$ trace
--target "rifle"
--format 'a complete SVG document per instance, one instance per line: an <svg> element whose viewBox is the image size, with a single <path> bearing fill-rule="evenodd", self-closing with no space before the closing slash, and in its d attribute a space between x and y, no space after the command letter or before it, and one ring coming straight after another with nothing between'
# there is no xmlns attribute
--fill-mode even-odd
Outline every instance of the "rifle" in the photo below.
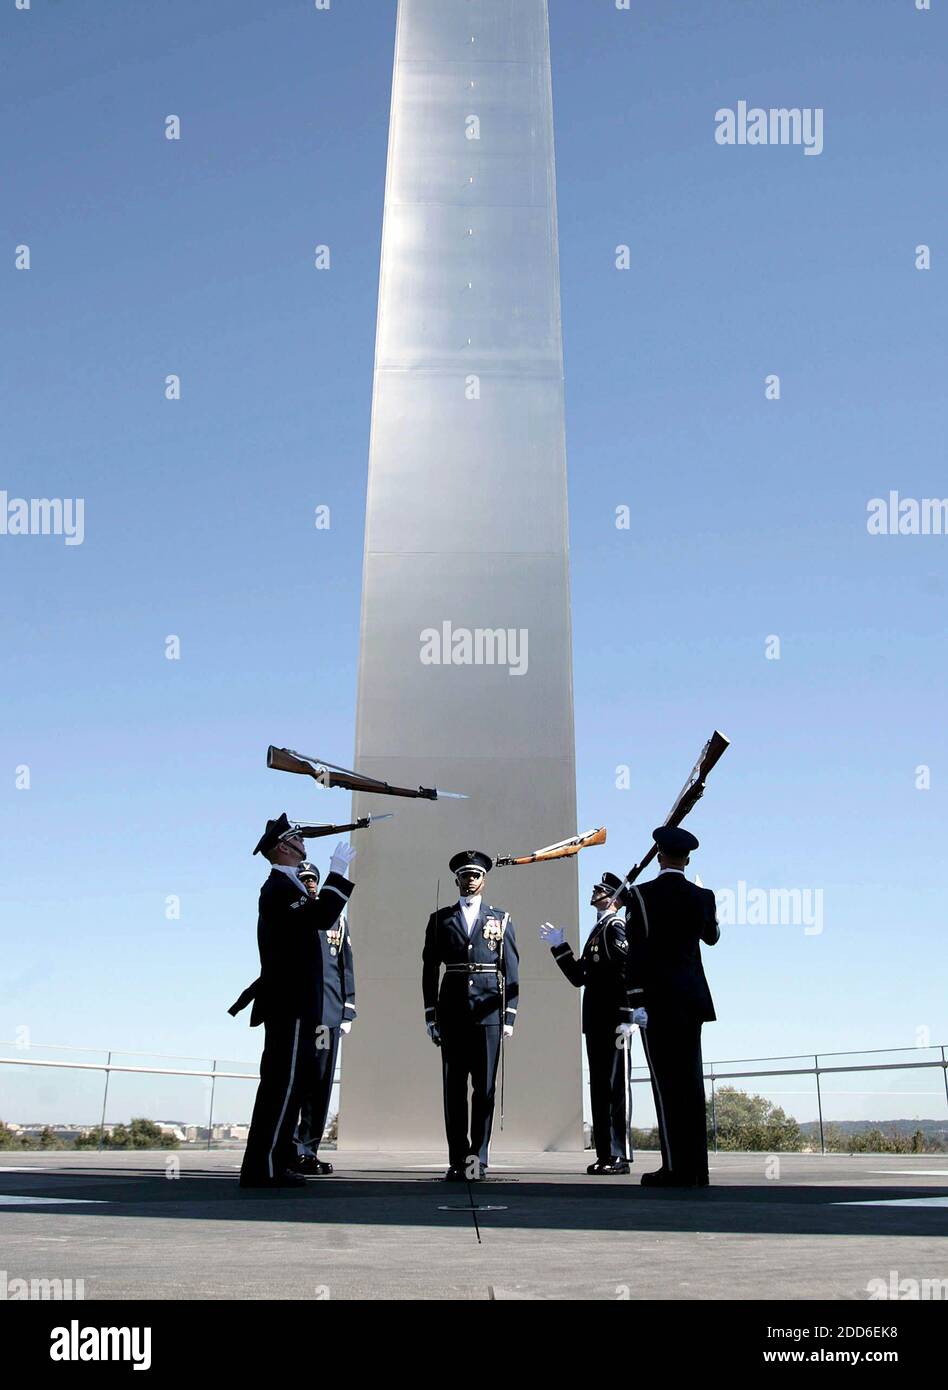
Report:
<svg viewBox="0 0 948 1390"><path fill-rule="evenodd" d="M730 741L716 729L703 748L697 761L663 824L670 827L678 827L704 793L707 776L730 745ZM612 897L609 906L614 906L616 902L657 854L658 846L654 844L638 863L634 865Z"/></svg>
<svg viewBox="0 0 948 1390"><path fill-rule="evenodd" d="M313 824L302 822L290 822L290 831L304 838L316 838L328 836L334 834L340 834L359 829L367 828L374 822L393 817L394 812L378 815L371 815L360 818L354 822L340 825L330 824Z"/></svg>
<svg viewBox="0 0 948 1390"><path fill-rule="evenodd" d="M607 836L606 828L599 828L544 847L530 854L518 857L510 856L497 856L494 861L495 866L518 865L559 859L575 856L582 848L605 844Z"/></svg>
<svg viewBox="0 0 948 1390"><path fill-rule="evenodd" d="M449 792L433 788L419 787L415 789L396 786L300 753L290 749L271 746L267 749L267 768L310 776L325 788L339 787L370 793L436 800L440 798L467 799L466 794Z"/></svg>

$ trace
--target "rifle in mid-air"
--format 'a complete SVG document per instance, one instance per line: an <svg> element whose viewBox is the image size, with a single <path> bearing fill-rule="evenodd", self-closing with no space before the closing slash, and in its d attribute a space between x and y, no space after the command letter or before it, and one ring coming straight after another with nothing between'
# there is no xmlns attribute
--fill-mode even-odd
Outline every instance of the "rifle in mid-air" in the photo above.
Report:
<svg viewBox="0 0 948 1390"><path fill-rule="evenodd" d="M379 815L369 815L347 824L313 824L306 822L290 822L290 831L304 838L318 838L363 829L378 821L391 818L394 813L386 813Z"/></svg>
<svg viewBox="0 0 948 1390"><path fill-rule="evenodd" d="M703 748L697 761L663 824L669 827L676 827L680 825L704 793L706 778L730 745L730 741L716 729ZM654 842L650 849L629 872L611 899L612 907L658 853L658 847Z"/></svg>
<svg viewBox="0 0 948 1390"><path fill-rule="evenodd" d="M267 754L267 767L274 769L309 776L326 788L342 788L369 793L436 800L442 798L467 799L466 794L450 792L427 787L408 788L394 785L292 750L271 745Z"/></svg>
<svg viewBox="0 0 948 1390"><path fill-rule="evenodd" d="M505 855L497 856L494 861L495 866L519 865L537 862L542 862L575 856L582 848L605 844L607 836L606 828L600 828L555 843L523 856L513 856Z"/></svg>

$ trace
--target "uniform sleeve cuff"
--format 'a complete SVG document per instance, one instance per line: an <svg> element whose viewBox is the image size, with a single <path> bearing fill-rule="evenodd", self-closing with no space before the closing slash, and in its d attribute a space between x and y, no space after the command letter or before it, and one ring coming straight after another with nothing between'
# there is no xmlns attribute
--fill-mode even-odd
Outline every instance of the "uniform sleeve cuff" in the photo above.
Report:
<svg viewBox="0 0 948 1390"><path fill-rule="evenodd" d="M332 891L347 901L353 891L354 883L332 870L327 876L321 891Z"/></svg>

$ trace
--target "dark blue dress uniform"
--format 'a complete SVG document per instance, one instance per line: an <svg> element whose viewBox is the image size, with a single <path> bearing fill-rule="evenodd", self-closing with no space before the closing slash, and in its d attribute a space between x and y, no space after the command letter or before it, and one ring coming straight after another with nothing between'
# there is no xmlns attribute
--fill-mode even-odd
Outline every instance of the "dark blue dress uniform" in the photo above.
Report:
<svg viewBox="0 0 948 1390"><path fill-rule="evenodd" d="M322 952L322 1001L316 1029L316 1061L311 1090L301 1098L297 1143L315 1154L325 1131L338 1053L341 1025L356 1018L353 956L348 925L344 913L332 930L320 934L319 941Z"/></svg>
<svg viewBox="0 0 948 1390"><path fill-rule="evenodd" d="M577 961L568 942L552 948L552 955L565 976L575 987L585 986L582 1007L582 1026L587 1051L593 1131L597 1160L603 1163L617 1156L631 1161L630 1120L630 1076L628 1043L618 1033L619 1024L631 1022L632 1008L628 998L628 946L624 916L617 911L609 911L600 916Z"/></svg>
<svg viewBox="0 0 948 1390"><path fill-rule="evenodd" d="M274 866L259 893L257 936L262 973L229 1010L234 1014L253 998L251 1026L265 1025L265 1043L260 1066L260 1078L241 1173L241 1185L254 1186L279 1182L292 1163L295 1152L292 1138L302 1096L310 1091L316 1066L315 1030L323 1002L323 952L320 937L334 927L353 890L353 882L331 871L317 897L310 896L286 873ZM270 823L255 852L269 851L288 823L285 816Z"/></svg>
<svg viewBox="0 0 948 1390"><path fill-rule="evenodd" d="M502 1028L516 1023L519 995L519 960L514 925L504 910L482 902L469 934L459 902L432 915L427 925L423 954L422 983L426 1024L436 1023L441 1036L445 1124L451 1168L463 1169L470 1155L476 1155L482 1170L488 1166ZM468 1082L471 1086L470 1115L468 1109Z"/></svg>
<svg viewBox="0 0 948 1390"><path fill-rule="evenodd" d="M646 1009L649 1024L641 1032L652 1083L663 1158L662 1172L674 1183L706 1185L708 1181L707 1123L701 1042L701 1025L716 1017L701 958L700 944L715 945L720 937L714 893L689 881L681 871L666 868L654 879L629 889L627 917L630 1003ZM686 843L688 849L698 846L691 835Z"/></svg>

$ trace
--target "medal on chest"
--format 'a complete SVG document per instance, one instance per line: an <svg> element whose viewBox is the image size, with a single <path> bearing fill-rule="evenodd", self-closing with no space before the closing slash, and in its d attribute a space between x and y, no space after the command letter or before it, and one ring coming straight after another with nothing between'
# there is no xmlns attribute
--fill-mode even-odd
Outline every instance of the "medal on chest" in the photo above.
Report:
<svg viewBox="0 0 948 1390"><path fill-rule="evenodd" d="M503 937L503 923L501 919L492 917L486 919L483 928L483 936L488 947L492 952L496 952Z"/></svg>

